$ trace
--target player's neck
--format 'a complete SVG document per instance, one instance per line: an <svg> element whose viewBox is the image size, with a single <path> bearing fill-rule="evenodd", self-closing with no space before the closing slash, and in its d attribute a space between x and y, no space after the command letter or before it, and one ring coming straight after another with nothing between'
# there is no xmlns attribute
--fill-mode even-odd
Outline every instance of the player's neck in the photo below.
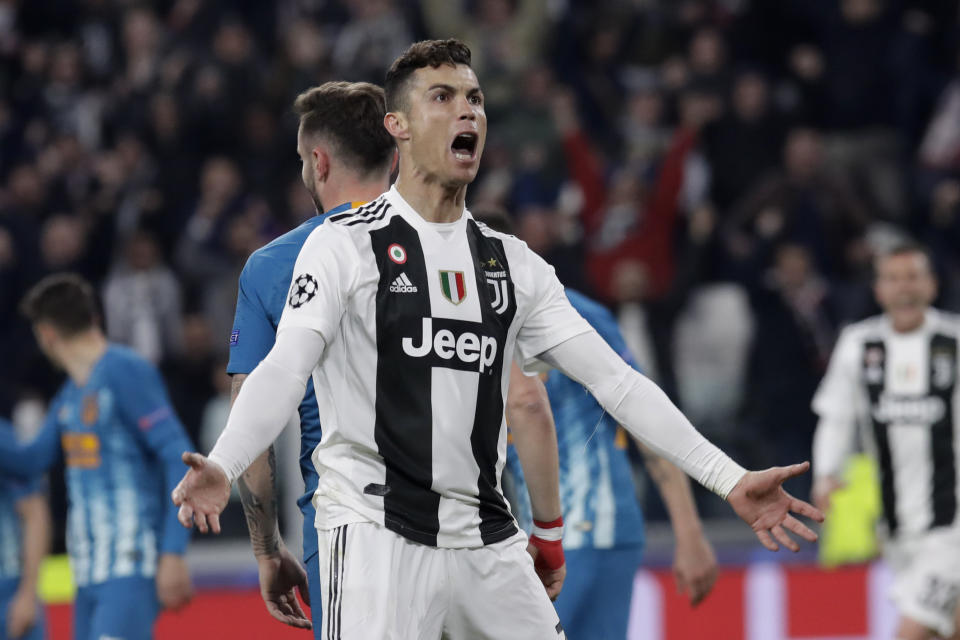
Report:
<svg viewBox="0 0 960 640"><path fill-rule="evenodd" d="M888 314L890 324L894 331L902 334L911 333L922 328L925 323L927 314L926 309L922 312L918 313L906 313L896 314L892 313Z"/></svg>
<svg viewBox="0 0 960 640"><path fill-rule="evenodd" d="M79 386L85 385L89 379L94 367L103 356L108 347L108 343L102 332L98 329L93 329L76 336L62 343L58 357L64 369L73 382Z"/></svg>
<svg viewBox="0 0 960 640"><path fill-rule="evenodd" d="M364 203L372 201L389 189L389 178L366 181L346 179L337 181L336 184L330 184L323 194L322 203L324 210L328 211L345 203Z"/></svg>
<svg viewBox="0 0 960 640"><path fill-rule="evenodd" d="M417 213L428 222L439 223L455 222L460 219L464 209L465 197L467 185L462 185L455 187L446 186L434 181L429 181L420 176L405 175L402 170L395 185L398 192Z"/></svg>

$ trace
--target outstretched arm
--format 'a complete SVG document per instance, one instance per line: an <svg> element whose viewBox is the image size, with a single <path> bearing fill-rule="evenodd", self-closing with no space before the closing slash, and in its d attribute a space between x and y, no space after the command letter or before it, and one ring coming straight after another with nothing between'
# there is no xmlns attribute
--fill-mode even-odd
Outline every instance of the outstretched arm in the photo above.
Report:
<svg viewBox="0 0 960 640"><path fill-rule="evenodd" d="M261 594L270 615L280 621L293 627L311 629L312 623L300 605L294 590L299 589L306 602L310 603L306 572L295 557L285 546L280 535L278 520L278 504L276 484L276 456L274 448L271 444L265 453L261 454L237 480L253 551L257 561ZM231 402L235 403L247 375L235 374L232 381Z"/></svg>
<svg viewBox="0 0 960 640"><path fill-rule="evenodd" d="M668 511L676 542L673 568L679 591L688 593L693 607L700 603L711 591L716 580L718 571L716 558L711 545L704 535L702 524L698 515L687 476L677 467L656 454L637 439L637 445L643 457L646 470L655 483Z"/></svg>
<svg viewBox="0 0 960 640"><path fill-rule="evenodd" d="M232 409L225 428L208 459L200 454L184 454L184 460L191 468L172 493L173 502L180 507L179 520L186 528L195 524L203 534L210 529L219 534L219 515L228 503L230 486L277 437L303 397L309 375L322 358L326 345L325 336L335 336L356 278L356 266L361 260L355 245L343 228L327 224L314 229L300 250L294 269L291 293L282 315L272 349L254 369L244 383Z"/></svg>
<svg viewBox="0 0 960 640"><path fill-rule="evenodd" d="M507 396L506 415L527 485L535 527L528 549L535 561L535 567L551 599L555 599L561 591L566 572L562 546L562 508L559 493L557 437L546 389L537 376L527 377L514 362Z"/></svg>
<svg viewBox="0 0 960 640"><path fill-rule="evenodd" d="M253 371L242 386L231 411L227 424L208 458L196 453L185 453L182 459L191 467L172 493L172 499L179 508L179 520L187 528L195 523L201 532L220 532L219 517L229 498L231 484L265 451L280 434L289 416L295 411L305 392L308 376L323 354L326 344L319 332L299 326L279 330L274 346L268 355Z"/></svg>
<svg viewBox="0 0 960 640"><path fill-rule="evenodd" d="M819 521L823 519L822 512L788 494L780 487L785 480L805 472L810 463L769 469L762 472L747 472L701 435L655 384L628 366L594 330L575 336L540 354L539 358L584 385L608 412L635 437L640 439L655 452L667 458L705 486L727 500L741 518L751 525L763 545L774 551L779 547L773 538L794 551L799 546L783 531L784 527L810 541L816 540L816 534L789 514L793 511Z"/></svg>

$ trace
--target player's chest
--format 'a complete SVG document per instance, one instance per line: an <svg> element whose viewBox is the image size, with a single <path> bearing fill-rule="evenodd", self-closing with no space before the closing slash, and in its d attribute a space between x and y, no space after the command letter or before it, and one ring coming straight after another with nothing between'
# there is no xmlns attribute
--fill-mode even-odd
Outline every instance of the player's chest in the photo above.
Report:
<svg viewBox="0 0 960 640"><path fill-rule="evenodd" d="M413 229L393 228L382 234L371 233L371 250L374 257L367 272L363 288L365 294L361 306L379 351L394 353L397 357L434 362L434 366L485 372L496 353L502 352L517 312L516 290L509 262L500 241L479 235L461 235L448 242L424 242Z"/></svg>
<svg viewBox="0 0 960 640"><path fill-rule="evenodd" d="M868 388L877 388L890 393L905 394L923 394L949 392L956 387L958 368L958 340L952 336L936 334L901 337L894 339L872 341L865 343L862 360L862 378Z"/></svg>
<svg viewBox="0 0 960 640"><path fill-rule="evenodd" d="M115 400L112 393L109 389L76 390L68 396L58 410L57 419L60 427L61 441L66 467L74 469L95 469L101 465L104 453L104 443L109 440L111 427L115 422Z"/></svg>
<svg viewBox="0 0 960 640"><path fill-rule="evenodd" d="M899 336L884 341L868 342L864 348L862 374L870 401L870 413L873 420L880 423L929 427L948 419L956 389L958 360L957 339L951 336L936 334L926 335Z"/></svg>

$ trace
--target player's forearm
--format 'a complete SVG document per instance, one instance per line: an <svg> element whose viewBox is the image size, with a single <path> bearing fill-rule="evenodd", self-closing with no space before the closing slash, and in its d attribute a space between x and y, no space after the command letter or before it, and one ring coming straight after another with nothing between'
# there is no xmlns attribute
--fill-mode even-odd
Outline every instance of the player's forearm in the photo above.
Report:
<svg viewBox="0 0 960 640"><path fill-rule="evenodd" d="M699 433L656 385L627 365L595 331L578 335L538 356L548 364L557 368L585 386L611 416L656 453L667 458L707 488L725 498L745 474L745 470Z"/></svg>
<svg viewBox="0 0 960 640"><path fill-rule="evenodd" d="M321 335L315 331L299 327L291 327L278 333L274 347L264 360L257 366L244 383L231 410L226 426L208 458L223 469L232 484L273 442L280 434L287 421L302 400L310 373L323 354L325 343Z"/></svg>
<svg viewBox="0 0 960 640"><path fill-rule="evenodd" d="M274 447L271 445L266 452L259 456L238 479L238 486L253 551L257 557L275 554L279 550L280 539L276 485L276 457Z"/></svg>
<svg viewBox="0 0 960 640"><path fill-rule="evenodd" d="M676 466L656 454L637 439L636 443L643 457L646 470L655 483L668 512L674 533L677 538L702 535L702 524L696 509L688 477Z"/></svg>
<svg viewBox="0 0 960 640"><path fill-rule="evenodd" d="M254 553L257 557L274 554L278 551L280 542L276 484L276 455L272 444L265 453L260 455L238 479L238 487L244 512L248 527L248 531ZM235 403L244 382L248 378L248 374L234 374L232 378L231 391L231 406Z"/></svg>
<svg viewBox="0 0 960 640"><path fill-rule="evenodd" d="M18 509L22 524L22 563L20 583L18 588L30 593L36 593L40 568L43 560L49 552L51 539L51 520L46 498L40 495L34 495L21 500L18 505Z"/></svg>
<svg viewBox="0 0 960 640"><path fill-rule="evenodd" d="M507 407L507 417L530 497L532 514L535 520L550 522L562 516L562 507L559 493L558 470L559 465L556 432L546 392L538 378L527 378L515 368L511 378Z"/></svg>

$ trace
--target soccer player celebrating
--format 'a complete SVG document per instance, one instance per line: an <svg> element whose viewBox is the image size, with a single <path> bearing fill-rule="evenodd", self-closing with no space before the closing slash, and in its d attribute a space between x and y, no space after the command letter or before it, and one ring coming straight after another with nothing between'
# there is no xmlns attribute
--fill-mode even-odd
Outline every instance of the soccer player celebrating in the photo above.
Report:
<svg viewBox="0 0 960 640"><path fill-rule="evenodd" d="M571 307L552 269L518 240L477 224L464 206L466 188L476 175L487 131L482 95L465 44L451 40L417 42L395 61L386 77L386 127L400 148L398 184L368 205L332 217L309 236L299 255L274 346L245 382L225 430L209 458L190 457L191 469L172 494L183 523L217 531L231 482L271 443L302 396L311 373L325 433L312 457L319 476L316 497L320 575L329 576L322 585L325 633L336 638L559 638L564 632L540 582L499 486L505 454L504 398L514 353L528 370L540 362L563 371L587 387L621 424L728 501L768 547L798 548L784 527L811 541L816 535L791 515L790 510L821 519L819 511L782 491L781 482L806 470L807 464L748 473L703 438L654 384L630 368Z"/></svg>
<svg viewBox="0 0 960 640"><path fill-rule="evenodd" d="M960 582L960 531L957 520L958 389L960 318L931 308L938 288L929 258L921 246L906 243L876 258L874 293L884 313L849 326L839 337L827 372L813 400L813 408L820 418L814 438L814 472L813 501L826 511L831 491L839 487L845 459L853 452L858 425L862 426L863 441L878 460L886 542L884 552L895 576L892 595L901 616L896 639L913 640L956 636Z"/></svg>
<svg viewBox="0 0 960 640"><path fill-rule="evenodd" d="M329 82L300 94L293 107L300 117L297 148L303 167L302 180L321 213L251 254L241 275L235 320L231 338L228 371L233 377L232 395L235 400L246 377L271 350L286 301L297 255L310 233L327 218L373 200L387 189L397 146L382 124L386 113L383 89L368 83ZM301 468L306 491L298 501L304 516L303 557L307 575L284 545L278 532L275 481L275 456L272 445L238 479L252 544L258 563L262 595L271 615L291 626L306 628L312 624L297 603L294 588L317 594L317 602L311 603L315 637L321 638L319 595L321 591L317 557L316 515L312 500L319 478L310 457L321 440L321 426L312 381L308 381L306 394L299 405L301 437ZM510 387L519 398L533 396L532 401L523 402L525 416L517 421L535 424L527 432L542 428L548 438L553 436L548 403L539 401L537 380L520 377ZM534 488L534 496L553 496L553 501L540 499L540 510L550 522L560 516L555 445L551 465L549 445L544 447L541 433L534 456L548 458L545 464L548 477L552 474L553 482ZM526 452L527 468L538 463Z"/></svg>
<svg viewBox="0 0 960 640"><path fill-rule="evenodd" d="M23 311L30 321L42 352L69 377L50 405L46 421L35 440L21 445L5 432L0 440L0 471L28 477L42 472L54 464L62 445L68 497L67 542L76 589L74 635L77 640L112 638L149 640L160 607L177 609L191 598L190 578L184 557L189 535L177 522L177 512L163 499L185 470L180 453L191 446L182 425L174 413L160 375L152 365L127 348L108 343L99 325L92 287L76 275L62 274L49 276L33 287L24 300Z"/></svg>
<svg viewBox="0 0 960 640"><path fill-rule="evenodd" d="M44 612L37 595L38 579L41 563L49 548L51 531L48 505L38 478L23 480L0 476L0 638L28 640L42 640L45 636ZM8 434L13 431L13 425L0 419L0 430Z"/></svg>

